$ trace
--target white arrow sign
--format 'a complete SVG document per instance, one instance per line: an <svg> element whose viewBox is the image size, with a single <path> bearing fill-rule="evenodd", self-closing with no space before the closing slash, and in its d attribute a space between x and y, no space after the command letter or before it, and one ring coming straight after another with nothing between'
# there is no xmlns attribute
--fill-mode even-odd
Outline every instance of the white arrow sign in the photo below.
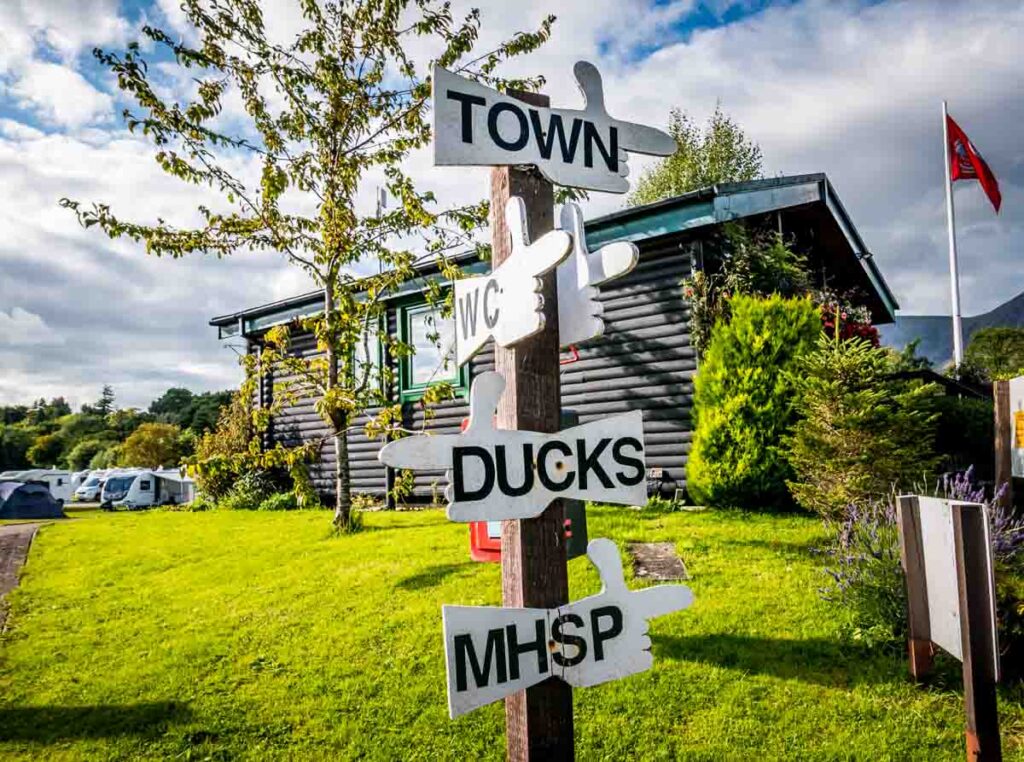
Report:
<svg viewBox="0 0 1024 762"><path fill-rule="evenodd" d="M494 415L506 382L498 372L486 372L474 379L470 396L470 421L463 434L415 435L386 444L379 452L379 460L390 467L408 469L447 470L447 515L450 520L463 522L525 519L540 515L555 498L572 498L617 504L640 505L646 501L646 488L642 414L639 410L595 421L552 434L495 429Z"/></svg>
<svg viewBox="0 0 1024 762"><path fill-rule="evenodd" d="M438 67L433 70L434 135L434 165L535 165L548 180L559 185L618 193L628 192L626 152L663 156L673 155L677 147L672 136L661 130L612 118L606 111L601 76L592 64L580 60L574 67L574 75L586 101L583 110L553 109L530 105Z"/></svg>
<svg viewBox="0 0 1024 762"><path fill-rule="evenodd" d="M628 242L609 243L591 254L587 248L582 212L576 203L567 203L561 209L560 228L573 236L573 254L557 268L557 288L559 319L559 342L564 347L583 342L604 334L603 308L596 298L598 294L596 286L626 274L636 266L640 253L635 244Z"/></svg>
<svg viewBox="0 0 1024 762"><path fill-rule="evenodd" d="M506 205L505 216L511 239L511 255L490 274L457 280L454 285L457 365L461 366L477 353L492 335L500 346L509 346L544 329L543 300L540 291L543 282L537 277L550 270L567 257L572 245L570 234L560 230L549 231L534 243L530 243L524 201L518 197L510 197Z"/></svg>
<svg viewBox="0 0 1024 762"><path fill-rule="evenodd" d="M632 591L625 586L620 555L614 541L597 538L588 545L587 555L599 571L603 586L600 593L556 609L442 606L447 674L449 714L453 718L555 676L576 687L591 686L648 670L653 664L647 620L689 607L695 598L686 585L665 585Z"/></svg>

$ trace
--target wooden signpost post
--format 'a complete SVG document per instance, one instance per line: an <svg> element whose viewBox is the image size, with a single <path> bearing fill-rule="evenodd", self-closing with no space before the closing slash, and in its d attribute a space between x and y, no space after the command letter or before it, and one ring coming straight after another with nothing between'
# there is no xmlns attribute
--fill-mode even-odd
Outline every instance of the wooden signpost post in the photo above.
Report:
<svg viewBox="0 0 1024 762"><path fill-rule="evenodd" d="M963 667L967 760L986 762L1001 759L996 692L999 670L992 549L987 511L983 505L914 496L903 496L899 498L898 517L902 561L906 580L908 610L910 670L915 681L923 680L930 670L933 645L941 648L962 662Z"/></svg>
<svg viewBox="0 0 1024 762"><path fill-rule="evenodd" d="M617 549L608 541L595 541L587 548L606 585L602 593L569 606L563 497L641 504L645 498L642 413L636 412L561 430L560 345L594 338L604 332L595 286L631 270L639 256L633 244L615 244L592 254L586 250L580 210L563 211L562 231L554 231L553 184L624 194L628 189L627 151L664 156L676 152L675 140L663 131L608 116L600 75L593 65L579 61L573 70L586 102L582 110L552 109L545 95L497 91L436 66L433 73L434 153L435 165L491 165L492 274L455 283L457 360L461 366L492 336L495 340L495 373L483 373L472 383L470 424L461 435L411 437L388 444L380 452L381 461L396 467L449 469L448 518L461 521L501 520L502 608L443 607L451 716L505 696L507 753L510 760L573 760L572 685L589 685L642 671L651 665L645 619L688 606L692 596L684 586L631 593L625 588ZM572 250L571 260L560 278L555 271Z"/></svg>

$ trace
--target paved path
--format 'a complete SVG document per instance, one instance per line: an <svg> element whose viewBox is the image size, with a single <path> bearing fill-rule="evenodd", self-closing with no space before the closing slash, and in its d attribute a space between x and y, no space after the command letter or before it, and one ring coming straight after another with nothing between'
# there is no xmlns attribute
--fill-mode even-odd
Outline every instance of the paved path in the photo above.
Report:
<svg viewBox="0 0 1024 762"><path fill-rule="evenodd" d="M29 548L33 538L40 525L35 523L0 526L0 632L4 631L6 622L7 606L3 598L7 593L18 585L18 573L27 558Z"/></svg>

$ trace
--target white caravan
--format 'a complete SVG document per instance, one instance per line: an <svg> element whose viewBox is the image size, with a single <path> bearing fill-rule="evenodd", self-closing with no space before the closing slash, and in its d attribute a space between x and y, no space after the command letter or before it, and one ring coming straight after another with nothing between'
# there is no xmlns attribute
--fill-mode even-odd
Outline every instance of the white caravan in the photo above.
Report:
<svg viewBox="0 0 1024 762"><path fill-rule="evenodd" d="M112 508L124 507L130 510L160 505L191 503L195 496L195 486L193 480L180 474L177 470L168 469L145 470L141 469L129 469L112 472L107 476L101 495L101 506Z"/></svg>
<svg viewBox="0 0 1024 762"><path fill-rule="evenodd" d="M46 484L53 498L62 505L70 501L72 492L71 485L71 474L67 471L55 469L30 469L16 472L4 472L0 477L8 480L24 482L36 482Z"/></svg>

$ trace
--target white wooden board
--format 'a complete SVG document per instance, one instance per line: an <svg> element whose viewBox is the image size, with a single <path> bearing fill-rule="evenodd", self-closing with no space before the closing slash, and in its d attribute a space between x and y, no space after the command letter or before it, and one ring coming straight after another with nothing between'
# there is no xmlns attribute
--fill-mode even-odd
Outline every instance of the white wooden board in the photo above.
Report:
<svg viewBox="0 0 1024 762"><path fill-rule="evenodd" d="M539 276L555 267L568 256L571 249L570 233L559 230L550 231L534 243L530 243L524 201L518 197L510 197L506 205L505 216L511 239L511 254L500 266L487 275L457 280L454 285L455 292L456 358L460 367L483 347L492 335L498 345L509 346L544 329L543 300L540 292L542 284Z"/></svg>
<svg viewBox="0 0 1024 762"><path fill-rule="evenodd" d="M1024 377L1017 377L1009 380L1009 385L1011 430L1008 434L1011 438L1011 471L1013 477L1024 477Z"/></svg>
<svg viewBox="0 0 1024 762"><path fill-rule="evenodd" d="M638 248L631 242L617 242L609 244L592 253L587 248L582 211L576 203L567 203L561 209L560 228L572 236L572 254L557 268L557 284L560 344L565 348L600 336L604 333L603 308L597 298L598 292L596 286L626 274L636 266L639 256Z"/></svg>
<svg viewBox="0 0 1024 762"><path fill-rule="evenodd" d="M628 505L642 505L646 500L645 456L642 412L635 411L583 424L554 434L495 429L494 416L506 380L495 371L479 375L473 382L470 397L470 421L464 433L456 434L412 436L386 444L379 453L379 460L390 467L406 469L446 470L449 484L446 490L448 519L461 522L524 519L539 515L555 498L570 498Z"/></svg>
<svg viewBox="0 0 1024 762"><path fill-rule="evenodd" d="M580 60L574 67L574 74L585 101L583 110L547 108L529 105L439 67L433 70L434 138L434 165L535 165L548 180L559 185L625 194L629 190L627 152L661 156L673 155L677 147L673 138L663 130L611 118L605 107L601 76L592 64Z"/></svg>
<svg viewBox="0 0 1024 762"><path fill-rule="evenodd" d="M956 557L950 500L919 496L921 533L925 570L931 640L952 655L962 660L962 647L960 621L959 592L956 565Z"/></svg>
<svg viewBox="0 0 1024 762"><path fill-rule="evenodd" d="M620 555L615 543L607 539L594 539L588 546L587 554L602 579L602 592L556 609L442 606L447 674L449 714L453 718L555 676L576 687L591 686L643 672L653 665L647 620L689 607L695 598L686 585L664 585L632 591L625 586Z"/></svg>

